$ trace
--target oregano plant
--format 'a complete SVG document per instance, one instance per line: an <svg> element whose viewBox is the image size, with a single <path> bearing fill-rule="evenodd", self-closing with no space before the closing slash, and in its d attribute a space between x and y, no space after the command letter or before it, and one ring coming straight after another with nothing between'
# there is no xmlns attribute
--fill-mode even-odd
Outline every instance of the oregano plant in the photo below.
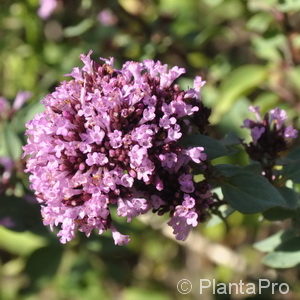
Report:
<svg viewBox="0 0 300 300"><path fill-rule="evenodd" d="M297 223L299 206L299 196L292 183L299 181L299 151L294 146L298 131L289 122L285 110L278 108L272 109L262 117L258 106L250 106L249 110L253 113L253 119L246 119L240 127L250 131L251 141L245 141L230 133L223 139L216 139L211 136L209 119L211 110L204 105L200 96L201 88L205 83L200 76L194 79L194 86L183 91L175 81L186 72L184 68L171 67L158 61L146 60L140 62L128 61L119 69L114 67L113 59L92 60L90 53L80 56L84 66L75 68L67 76L72 78L57 85L55 91L43 98L44 111L36 115L26 126L27 144L24 148L24 155L27 159L26 168L33 191L41 207L43 223L56 230L61 242L65 243L73 239L77 231L83 231L88 237L94 229L101 234L109 229L116 245L124 245L130 241L130 236L120 233L114 220L115 216L125 218L128 222L142 214L151 213L167 217L176 239L185 240L191 230L214 214L222 216L222 207L227 206L244 214L261 213L265 219L291 218L290 238L276 244L264 260L268 264L278 267L291 266L299 262L298 256L293 260L282 264L285 246L295 243L298 239ZM244 166L214 163L216 158L233 155L243 151L249 156L249 164ZM222 192L221 196L214 191L219 188ZM300 252L300 245L293 250Z"/></svg>

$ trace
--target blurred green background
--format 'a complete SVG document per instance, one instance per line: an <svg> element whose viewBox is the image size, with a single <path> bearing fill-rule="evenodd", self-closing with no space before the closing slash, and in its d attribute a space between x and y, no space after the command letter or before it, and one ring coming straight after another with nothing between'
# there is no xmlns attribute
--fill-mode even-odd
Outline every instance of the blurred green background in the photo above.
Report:
<svg viewBox="0 0 300 300"><path fill-rule="evenodd" d="M244 299L300 299L299 269L277 270L261 265L262 254L253 248L253 243L266 237L289 224L267 222L257 215L242 215L236 212L229 217L227 225L214 218L198 228L187 242L179 243L174 241L161 220L151 216L137 220L130 224L120 223L122 231L131 234L132 242L126 247L114 246L111 236L94 234L89 238L80 235L68 245L60 245L55 235L42 225L38 206L30 196L26 175L22 174L21 145L25 143L24 124L36 113L43 109L39 101L56 86L73 67L81 64L79 55L93 49L93 58L114 56L118 67L127 60L158 59L165 63L186 67L187 75L179 81L183 88L191 86L194 75L201 75L207 82L202 94L202 100L213 109L211 120L211 131L214 136L221 137L229 130L247 138L240 126L247 115L250 102L261 106L263 112L275 106L286 108L291 119L299 115L300 73L300 1L290 0L131 0L108 1L84 0L57 0L57 7L51 16L43 20L38 16L39 0L10 1L0 0L0 95L12 101L20 90L30 91L33 95L23 108L5 125L0 124L0 156L11 156L16 162L17 166L12 178L12 185L6 194L0 195L0 217L12 216L18 227L14 230L0 226L0 299L7 300L23 299L30 300L70 300L119 299L124 300L215 299L243 299L238 296L213 295L209 289L205 295L199 296L199 279L212 277L221 282L231 282L235 281L256 282L260 278L268 278L276 282L287 282L293 291L284 297L280 295L249 296ZM177 281L187 277L193 284L193 291L186 296L177 291ZM242 154L217 161L246 164L246 157Z"/></svg>

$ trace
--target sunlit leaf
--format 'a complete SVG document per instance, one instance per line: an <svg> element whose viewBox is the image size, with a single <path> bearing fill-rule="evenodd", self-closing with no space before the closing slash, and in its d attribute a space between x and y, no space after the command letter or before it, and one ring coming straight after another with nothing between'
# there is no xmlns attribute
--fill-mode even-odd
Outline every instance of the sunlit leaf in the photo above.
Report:
<svg viewBox="0 0 300 300"><path fill-rule="evenodd" d="M272 252L266 255L263 259L263 263L270 267L277 268L289 268L297 266L300 262L300 237L295 237L293 238L288 240L282 243Z"/></svg>
<svg viewBox="0 0 300 300"><path fill-rule="evenodd" d="M21 233L9 230L4 227L0 226L0 248L2 249L18 255L27 255L31 253L35 250L45 245L46 241L41 237L34 234L28 231Z"/></svg>
<svg viewBox="0 0 300 300"><path fill-rule="evenodd" d="M281 230L279 231L273 235L265 239L255 243L253 246L258 250L264 252L270 252L272 251L279 246L284 242L294 237L295 237L295 231L291 230L285 230L287 231Z"/></svg>
<svg viewBox="0 0 300 300"><path fill-rule="evenodd" d="M223 82L220 88L219 100L215 108L211 117L211 123L217 123L221 118L221 117L229 111L234 103L242 96L247 94L254 88L259 86L266 79L268 72L266 68L262 66L258 65L245 65L236 69L231 73L227 77Z"/></svg>
<svg viewBox="0 0 300 300"><path fill-rule="evenodd" d="M94 25L94 21L91 19L85 19L78 24L77 25L65 28L64 33L65 36L68 37L75 37L81 35L87 31Z"/></svg>

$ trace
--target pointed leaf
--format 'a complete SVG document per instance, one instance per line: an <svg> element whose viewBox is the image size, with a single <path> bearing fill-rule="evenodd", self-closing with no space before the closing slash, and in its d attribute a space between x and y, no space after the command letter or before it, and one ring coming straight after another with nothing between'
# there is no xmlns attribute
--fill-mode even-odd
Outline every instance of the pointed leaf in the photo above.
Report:
<svg viewBox="0 0 300 300"><path fill-rule="evenodd" d="M254 213L261 212L273 207L281 206L285 207L286 203L284 199L278 191L270 184L268 180L261 176L250 173L242 172L244 173L237 174L227 179L221 186L225 201L226 201L234 208L239 211L243 213Z"/></svg>
<svg viewBox="0 0 300 300"><path fill-rule="evenodd" d="M281 244L281 245L277 247L275 251L268 254L263 258L263 263L270 267L277 268L289 268L297 266L300 262L300 237L295 237L291 239L289 239Z"/></svg>

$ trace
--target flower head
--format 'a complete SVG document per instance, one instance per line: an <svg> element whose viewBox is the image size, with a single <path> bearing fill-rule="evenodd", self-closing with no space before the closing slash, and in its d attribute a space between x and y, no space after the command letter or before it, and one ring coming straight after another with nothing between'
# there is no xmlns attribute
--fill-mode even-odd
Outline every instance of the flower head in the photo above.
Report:
<svg viewBox="0 0 300 300"><path fill-rule="evenodd" d="M43 19L48 19L56 8L57 6L57 0L40 0L40 6L38 10L38 15Z"/></svg>
<svg viewBox="0 0 300 300"><path fill-rule="evenodd" d="M250 129L252 138L252 142L245 146L248 153L252 159L259 161L274 161L278 157L279 153L287 149L291 139L296 139L298 131L292 127L286 125L287 115L285 111L279 108L272 109L270 112L266 113L264 117L262 118L258 107L250 106L249 110L255 114L256 121L248 119L244 121L244 128Z"/></svg>
<svg viewBox="0 0 300 300"><path fill-rule="evenodd" d="M126 62L120 70L114 68L112 59L103 59L103 65L90 59L91 52L80 57L85 65L81 68L74 68L70 75L73 79L61 83L52 94L47 95L42 101L46 109L27 124L28 144L23 148L28 156L27 169L30 174L31 186L41 204L44 224L61 227L58 235L63 243L72 239L78 229L88 236L94 228L100 233L110 229L116 244L123 245L129 241L129 237L118 232L111 216L111 207L116 206L118 215L130 222L133 218L150 210L159 214L170 213L171 217L169 224L173 227L176 237L183 239L192 228L202 221L211 202L210 188L205 182L195 183L191 171L191 164L202 164L206 157L203 147L184 149L179 142L182 136L194 125L204 133L207 122L208 112L199 100L198 93L202 84L199 77L196 81L196 88L187 91L181 90L174 82L185 70L176 66L170 69L158 61L146 60L142 62ZM195 113L200 117L194 120Z"/></svg>

